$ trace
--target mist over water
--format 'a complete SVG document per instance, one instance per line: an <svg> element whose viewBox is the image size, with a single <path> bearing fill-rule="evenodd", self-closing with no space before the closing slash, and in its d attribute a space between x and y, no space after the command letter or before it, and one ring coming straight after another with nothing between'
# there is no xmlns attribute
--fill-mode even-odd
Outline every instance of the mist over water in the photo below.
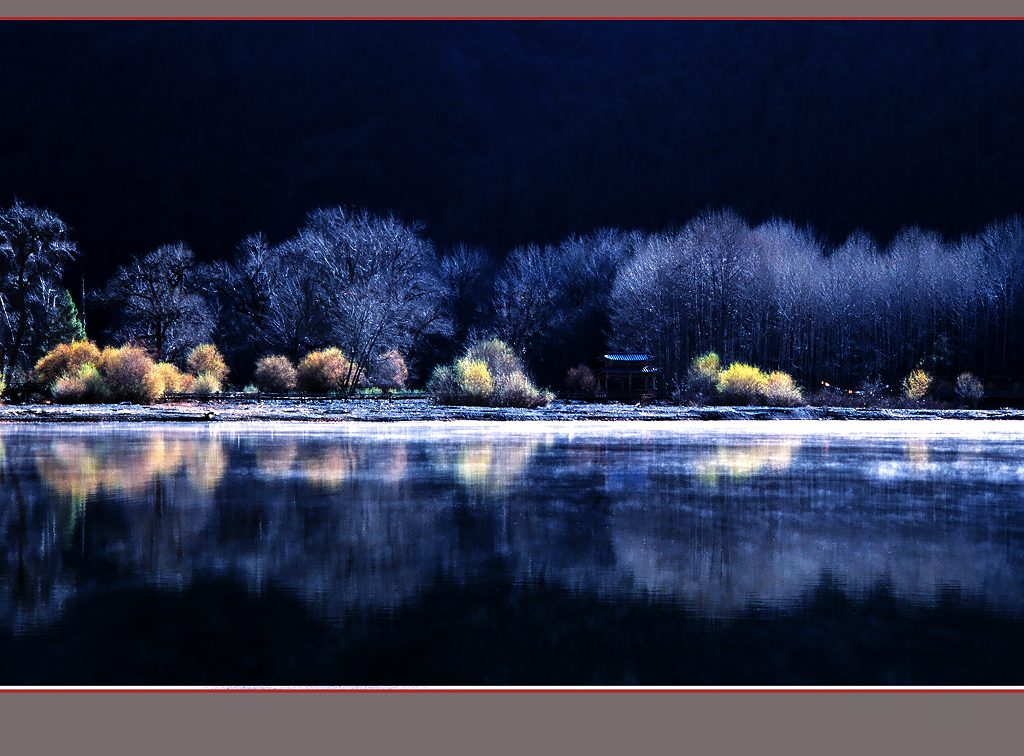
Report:
<svg viewBox="0 0 1024 756"><path fill-rule="evenodd" d="M903 641L908 621L924 645L937 632L949 641L920 669L940 679L965 639L990 632L997 642L1019 636L1024 585L1024 423L1015 421L780 422L286 424L183 426L4 426L0 430L0 632L26 653L0 655L0 682L62 680L76 665L52 668L59 639L72 638L91 650L81 676L107 669L95 649L150 648L153 655L197 654L205 642L211 655L191 673L222 682L439 682L447 669L461 682L573 682L580 676L570 661L584 628L592 643L609 642L620 668L580 658L588 682L692 682L691 668L702 682L729 682L743 663L673 660L686 628L740 635L731 653L744 654L742 627L822 629L841 617L855 641L872 632L914 654L916 640ZM280 673L272 660L329 653L341 658L357 646L406 660L406 667L358 666L297 666ZM831 660L826 646L817 662L776 661L755 683L811 678L827 685ZM233 636L265 665L244 674L227 662ZM136 682L171 683L149 661L123 671ZM880 600L901 626L856 623L876 615ZM506 644L508 633L516 642L473 655L472 643L491 637ZM652 628L665 626L653 649L633 647ZM901 683L879 658L871 680ZM641 656L656 649L664 666L644 667ZM416 660L447 648L435 669ZM302 622L304 629L268 630L278 622ZM148 602L171 602L154 621ZM969 627L950 613L972 611ZM684 679L659 678L658 668Z"/></svg>

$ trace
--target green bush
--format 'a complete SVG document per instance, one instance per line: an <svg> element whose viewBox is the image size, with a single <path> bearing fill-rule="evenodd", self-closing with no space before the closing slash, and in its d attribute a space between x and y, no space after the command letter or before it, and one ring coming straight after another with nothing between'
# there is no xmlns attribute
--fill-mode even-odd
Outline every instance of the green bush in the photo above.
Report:
<svg viewBox="0 0 1024 756"><path fill-rule="evenodd" d="M506 375L517 372L525 373L524 367L520 359L513 349L504 342L498 339L489 340L476 342L469 347L464 355L468 360L485 362L489 372L492 376Z"/></svg>
<svg viewBox="0 0 1024 756"><path fill-rule="evenodd" d="M984 397L984 385L980 379L970 372L964 372L959 375L956 380L955 391L958 398L965 404L972 407L976 407Z"/></svg>
<svg viewBox="0 0 1024 756"><path fill-rule="evenodd" d="M554 397L550 392L538 390L523 372L516 372L500 376L494 381L493 404L504 407L533 408L547 405Z"/></svg>
<svg viewBox="0 0 1024 756"><path fill-rule="evenodd" d="M428 393L436 403L446 405L454 405L459 404L462 393L457 377L453 368L449 366L436 366L425 388Z"/></svg>
<svg viewBox="0 0 1024 756"><path fill-rule="evenodd" d="M909 399L916 401L924 399L932 383L932 376L923 369L915 369L905 378L902 385L904 396Z"/></svg>
<svg viewBox="0 0 1024 756"><path fill-rule="evenodd" d="M287 357L280 355L270 355L262 358L257 362L254 375L256 386L262 391L276 393L283 393L293 391L297 385L297 370Z"/></svg>

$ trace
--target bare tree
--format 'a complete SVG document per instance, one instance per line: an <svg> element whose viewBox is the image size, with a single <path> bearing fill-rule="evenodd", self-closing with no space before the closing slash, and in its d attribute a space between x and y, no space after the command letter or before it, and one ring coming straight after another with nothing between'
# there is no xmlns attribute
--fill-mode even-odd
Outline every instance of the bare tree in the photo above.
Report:
<svg viewBox="0 0 1024 756"><path fill-rule="evenodd" d="M69 237L67 225L51 211L16 203L0 214L0 317L2 321L2 338L0 342L0 365L4 380L9 382L15 370L21 367L26 355L25 345L32 338L32 329L46 320L46 313L59 306L60 281L64 268L77 254L77 247Z"/></svg>
<svg viewBox="0 0 1024 756"><path fill-rule="evenodd" d="M106 301L122 312L122 324L114 336L146 345L158 360L179 359L192 347L208 340L214 324L214 313L203 294L206 273L184 242L162 246L118 269L108 285L106 292Z"/></svg>
<svg viewBox="0 0 1024 756"><path fill-rule="evenodd" d="M438 274L443 305L452 323L452 342L457 347L463 346L473 332L482 327L483 323L492 317L491 307L491 292L494 281L494 266L487 254L482 250L459 244L440 259Z"/></svg>
<svg viewBox="0 0 1024 756"><path fill-rule="evenodd" d="M249 345L250 357L273 350L297 359L309 351L338 345L351 359L353 372L365 373L377 355L394 350L405 353L428 334L446 332L450 325L445 308L445 288L438 277L438 262L431 244L421 237L421 226L402 223L392 215L380 216L364 211L335 208L311 212L302 228L285 242L271 247L260 234L243 240L233 261L214 265L214 288L223 304L221 328Z"/></svg>
<svg viewBox="0 0 1024 756"><path fill-rule="evenodd" d="M296 341L281 333L278 311L286 269L282 264L281 248L272 248L263 232L247 236L240 242L233 260L215 262L209 269L211 289L220 305L215 339L232 362L244 364L243 373L255 365L256 360L287 342ZM297 357L297 348L288 350L293 359Z"/></svg>
<svg viewBox="0 0 1024 756"><path fill-rule="evenodd" d="M528 349L547 336L553 328L556 314L557 290L556 250L550 247L544 248L534 245L513 249L495 282L493 305L495 316L495 325L498 335L520 354L525 354Z"/></svg>

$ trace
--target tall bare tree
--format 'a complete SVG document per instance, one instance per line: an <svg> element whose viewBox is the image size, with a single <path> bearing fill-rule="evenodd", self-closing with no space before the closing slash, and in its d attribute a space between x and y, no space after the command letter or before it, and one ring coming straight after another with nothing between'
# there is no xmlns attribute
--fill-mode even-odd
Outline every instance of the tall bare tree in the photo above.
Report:
<svg viewBox="0 0 1024 756"><path fill-rule="evenodd" d="M115 334L117 338L136 341L147 346L158 360L181 359L190 348L209 339L214 323L214 312L204 296L206 272L186 244L180 242L162 246L118 269L106 289L106 300L121 313L121 325Z"/></svg>
<svg viewBox="0 0 1024 756"><path fill-rule="evenodd" d="M32 330L46 321L46 313L59 305L60 280L65 266L77 256L77 247L70 238L66 224L51 211L16 202L0 214L0 323L3 332L0 338L0 366L4 379L9 382L16 371L24 366L27 343L32 339Z"/></svg>

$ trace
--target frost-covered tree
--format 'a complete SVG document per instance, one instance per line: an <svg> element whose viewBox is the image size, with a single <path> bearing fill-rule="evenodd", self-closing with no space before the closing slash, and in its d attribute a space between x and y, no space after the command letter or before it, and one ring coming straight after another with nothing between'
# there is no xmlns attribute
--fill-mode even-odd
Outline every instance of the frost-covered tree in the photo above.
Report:
<svg viewBox="0 0 1024 756"><path fill-rule="evenodd" d="M750 332L756 249L749 226L732 211L706 213L692 220L680 230L651 236L639 247L634 257L621 268L614 284L611 297L612 344L618 348L643 350L652 353L666 372L670 382L681 381L689 361L694 355L709 351L746 357Z"/></svg>
<svg viewBox="0 0 1024 756"><path fill-rule="evenodd" d="M106 289L106 299L113 309L121 312L121 324L114 335L116 339L135 341L149 348L157 360L179 360L193 347L208 340L214 326L214 312L203 294L207 273L184 242L162 246L118 269Z"/></svg>
<svg viewBox="0 0 1024 756"><path fill-rule="evenodd" d="M432 245L422 237L421 226L403 223L392 215L380 216L365 211L335 208L311 212L302 228L292 237L273 247L260 235L247 238L240 246L233 261L215 265L213 286L223 304L220 328L236 337L224 341L247 344L251 358L275 351L296 360L313 350L337 346L350 358L354 373L366 373L377 355L394 350L406 353L424 337L450 328L445 308L445 290L438 276L438 262Z"/></svg>
<svg viewBox="0 0 1024 756"><path fill-rule="evenodd" d="M642 238L640 234L608 230L602 230L585 236L571 236L558 245L543 247L531 245L513 250L502 267L495 282L492 308L495 316L494 329L499 336L530 361L535 370L546 368L547 375L561 377L565 372L565 365L589 360L603 348L608 328L608 305L613 283L619 268L630 256Z"/></svg>
<svg viewBox="0 0 1024 756"><path fill-rule="evenodd" d="M222 345L228 358L234 363L243 365L242 374L247 373L259 358L276 349L288 339L279 337L275 330L274 310L286 271L282 263L280 251L270 246L265 234L257 233L247 237L239 243L234 258L228 261L219 261L210 266L209 272L211 289L220 305L215 341Z"/></svg>
<svg viewBox="0 0 1024 756"><path fill-rule="evenodd" d="M995 222L986 227L978 237L986 277L990 304L986 324L993 353L987 356L990 361L999 365L1004 373L1009 372L1006 368L1013 356L1024 354L1024 334L1021 325L1024 321L1024 218L1017 215Z"/></svg>
<svg viewBox="0 0 1024 756"><path fill-rule="evenodd" d="M77 247L71 239L66 224L51 211L16 202L0 214L0 370L5 381L9 382L15 371L25 366L28 345L40 335L36 331L44 327L59 302L60 281L65 266L77 256Z"/></svg>
<svg viewBox="0 0 1024 756"><path fill-rule="evenodd" d="M483 327L492 316L490 299L495 275L494 265L485 251L461 244L448 251L439 262L438 278L444 307L452 323L451 340L456 347L461 346L470 339L472 334Z"/></svg>
<svg viewBox="0 0 1024 756"><path fill-rule="evenodd" d="M432 245L422 237L422 225L404 223L392 215L383 216L340 208L311 212L305 225L289 243L290 254L298 258L304 277L315 276L319 285L303 284L316 297L317 321L324 323L324 330L311 336L339 346L348 354L357 370L366 371L374 355L392 350L405 352L426 334L449 327L444 311L437 274L436 259Z"/></svg>

